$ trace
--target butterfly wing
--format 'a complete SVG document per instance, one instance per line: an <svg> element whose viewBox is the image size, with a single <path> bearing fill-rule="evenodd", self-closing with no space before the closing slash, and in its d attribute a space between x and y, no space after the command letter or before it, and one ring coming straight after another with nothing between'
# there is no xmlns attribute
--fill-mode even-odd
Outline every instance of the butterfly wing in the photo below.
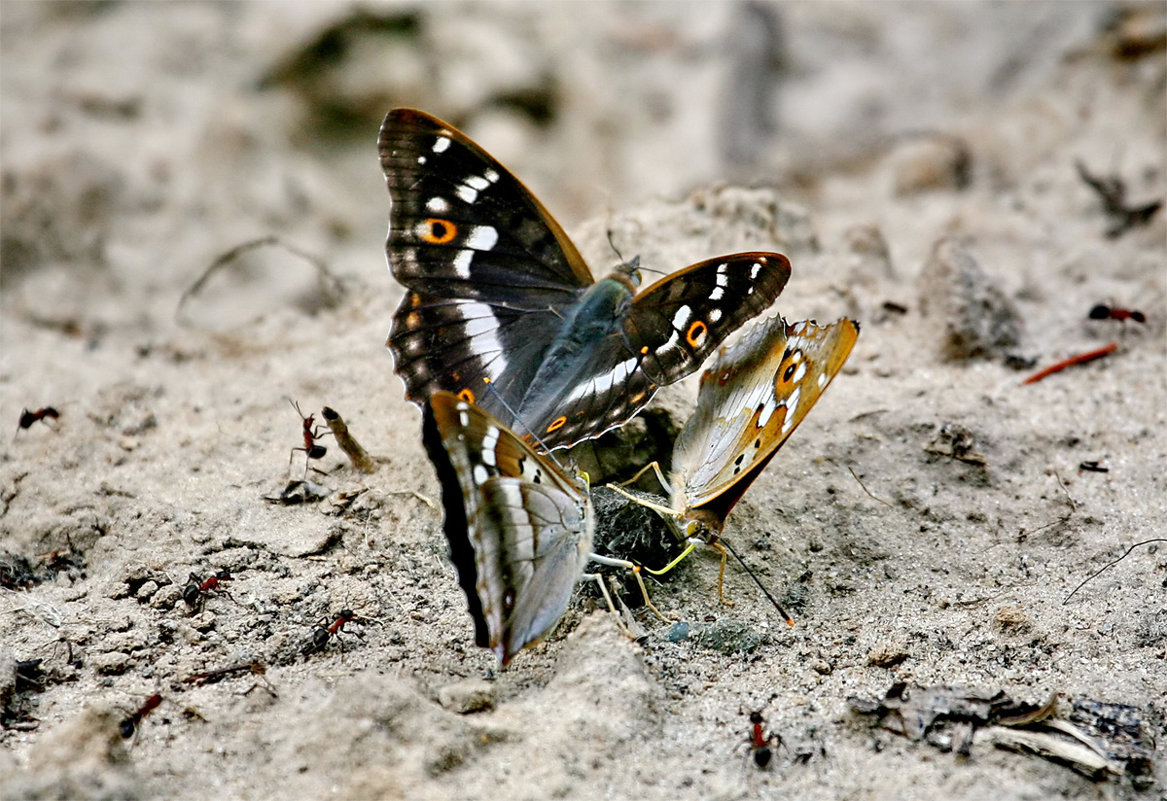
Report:
<svg viewBox="0 0 1167 801"><path fill-rule="evenodd" d="M462 297L492 302L512 301L516 307L539 308L572 301L578 290L591 284L594 279L571 240L534 195L510 172L471 139L452 126L416 109L392 109L380 129L379 152L391 199L390 222L387 249L392 273L406 286L432 295Z"/></svg>
<svg viewBox="0 0 1167 801"><path fill-rule="evenodd" d="M516 652L546 635L561 617L591 549L593 518L589 499L557 469L487 413L445 391L433 394L424 419L423 439L442 485L446 535L475 626L477 644L493 649L504 666Z"/></svg>
<svg viewBox="0 0 1167 801"><path fill-rule="evenodd" d="M858 325L845 318L823 327L809 321L788 324L778 316L756 324L734 345L724 349L702 376L697 409L675 442L672 468L673 506L690 518L701 518L718 532L728 514L752 482L811 409L847 359L858 336Z"/></svg>
<svg viewBox="0 0 1167 801"><path fill-rule="evenodd" d="M650 400L657 389L694 371L731 331L769 306L789 278L790 263L780 254L745 253L702 262L663 279L634 297L639 276L630 264L597 283L563 230L515 176L454 127L413 109L391 110L382 127L379 148L392 202L387 250L391 270L408 290L395 316L388 343L411 400L421 403L439 389L455 392L499 416L524 436L535 434L546 448L566 447L624 423Z"/></svg>
<svg viewBox="0 0 1167 801"><path fill-rule="evenodd" d="M563 311L594 281L584 261L557 222L527 188L491 156L454 127L415 109L395 109L388 114L380 131L379 152L391 199L387 255L391 271L408 291L395 316L388 342L398 371L406 383L408 396L419 404L439 389L477 392L489 378L514 408L540 363L538 356L562 325Z"/></svg>
<svg viewBox="0 0 1167 801"><path fill-rule="evenodd" d="M690 375L737 328L769 307L784 287L790 275L790 262L779 253L748 252L706 260L663 278L634 297L622 319L616 319L590 343L585 359L549 358L536 375L518 416L551 447L562 447L624 424L652 398L658 388Z"/></svg>

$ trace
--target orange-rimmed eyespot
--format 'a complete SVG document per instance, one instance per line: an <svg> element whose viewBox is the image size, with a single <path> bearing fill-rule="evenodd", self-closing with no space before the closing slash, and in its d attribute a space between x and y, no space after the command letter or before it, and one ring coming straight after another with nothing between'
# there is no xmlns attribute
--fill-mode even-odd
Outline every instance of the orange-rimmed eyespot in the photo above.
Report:
<svg viewBox="0 0 1167 801"><path fill-rule="evenodd" d="M467 403L475 404L475 394L468 388L458 392L458 398Z"/></svg>
<svg viewBox="0 0 1167 801"><path fill-rule="evenodd" d="M426 243L439 245L448 243L454 239L458 232L457 226L450 221L436 218L428 218L420 224L418 234L421 239Z"/></svg>
<svg viewBox="0 0 1167 801"><path fill-rule="evenodd" d="M560 416L550 423L545 432L550 433L558 430L566 424L567 420L566 416Z"/></svg>
<svg viewBox="0 0 1167 801"><path fill-rule="evenodd" d="M803 360L803 353L799 350L792 350L784 357L780 371L776 375L776 386L779 386L790 383L797 376L799 363Z"/></svg>
<svg viewBox="0 0 1167 801"><path fill-rule="evenodd" d="M686 340L690 346L695 348L700 347L708 330L707 324L699 320L695 320L690 326L686 334Z"/></svg>

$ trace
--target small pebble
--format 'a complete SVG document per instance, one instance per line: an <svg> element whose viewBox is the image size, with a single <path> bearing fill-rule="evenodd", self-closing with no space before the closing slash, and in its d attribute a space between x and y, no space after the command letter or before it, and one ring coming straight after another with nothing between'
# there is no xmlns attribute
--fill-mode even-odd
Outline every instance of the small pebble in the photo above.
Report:
<svg viewBox="0 0 1167 801"><path fill-rule="evenodd" d="M443 707L460 714L465 714L489 710L494 707L496 692L492 683L477 679L469 679L444 686L438 692L439 701Z"/></svg>
<svg viewBox="0 0 1167 801"><path fill-rule="evenodd" d="M907 659L908 654L900 645L889 643L883 643L870 650L867 656L868 665L890 668L895 666Z"/></svg>

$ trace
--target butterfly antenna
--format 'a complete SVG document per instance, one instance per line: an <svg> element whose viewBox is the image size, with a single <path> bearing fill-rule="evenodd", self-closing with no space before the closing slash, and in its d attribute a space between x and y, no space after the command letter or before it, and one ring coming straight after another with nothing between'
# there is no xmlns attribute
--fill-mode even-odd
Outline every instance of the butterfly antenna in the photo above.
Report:
<svg viewBox="0 0 1167 801"><path fill-rule="evenodd" d="M615 244L613 230L609 228L606 231L606 237L609 245L622 264L625 260L621 252Z"/></svg>
<svg viewBox="0 0 1167 801"><path fill-rule="evenodd" d="M729 551L738 561L746 572L776 608L788 625L793 626L794 622L792 618L768 590L749 567L728 541L719 539L719 543L725 546Z"/></svg>

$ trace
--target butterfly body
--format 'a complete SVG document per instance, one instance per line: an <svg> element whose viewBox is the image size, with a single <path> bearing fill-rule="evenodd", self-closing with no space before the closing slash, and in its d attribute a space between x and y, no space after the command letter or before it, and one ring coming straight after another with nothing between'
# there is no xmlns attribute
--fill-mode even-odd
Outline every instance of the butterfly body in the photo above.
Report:
<svg viewBox="0 0 1167 801"><path fill-rule="evenodd" d="M437 391L427 404L422 437L442 485L446 535L476 632L477 644L493 649L504 666L521 649L547 635L562 615L591 550L594 521L588 494L490 414L446 391Z"/></svg>
<svg viewBox="0 0 1167 801"><path fill-rule="evenodd" d="M777 253L747 252L706 260L674 273L641 290L636 259L626 263L598 282L559 224L520 181L474 142L450 125L417 110L395 109L386 116L378 144L391 199L387 254L392 273L407 288L387 341L410 398L420 404L441 389L477 403L507 426L550 449L566 447L624 423L649 401L658 388L692 373L740 324L764 311L785 286L790 270L788 259Z"/></svg>
<svg viewBox="0 0 1167 801"><path fill-rule="evenodd" d="M674 510L677 530L682 536L714 541L720 534L728 514L816 402L846 360L858 336L858 326L846 318L824 327L809 321L790 324L776 316L752 326L735 345L722 348L714 362L702 375L697 408L674 444L670 479L670 506Z"/></svg>

